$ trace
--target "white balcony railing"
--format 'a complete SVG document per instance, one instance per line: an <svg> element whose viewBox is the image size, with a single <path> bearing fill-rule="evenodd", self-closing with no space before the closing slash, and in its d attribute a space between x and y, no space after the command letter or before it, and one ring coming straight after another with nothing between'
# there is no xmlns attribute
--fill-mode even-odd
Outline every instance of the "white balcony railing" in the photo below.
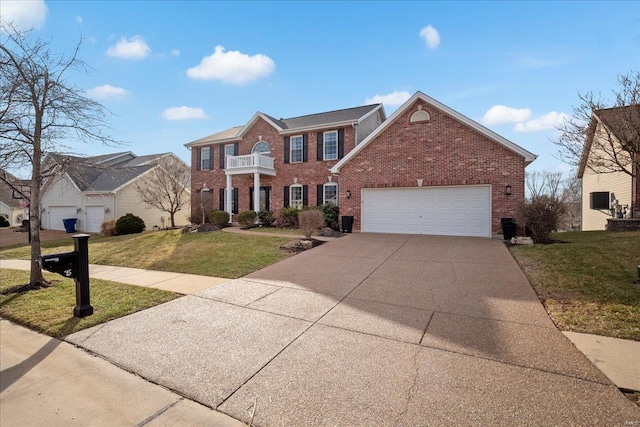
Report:
<svg viewBox="0 0 640 427"><path fill-rule="evenodd" d="M227 169L251 168L255 168L274 169L274 158L264 155L258 153L254 153L249 155L231 156L226 158L227 164Z"/></svg>

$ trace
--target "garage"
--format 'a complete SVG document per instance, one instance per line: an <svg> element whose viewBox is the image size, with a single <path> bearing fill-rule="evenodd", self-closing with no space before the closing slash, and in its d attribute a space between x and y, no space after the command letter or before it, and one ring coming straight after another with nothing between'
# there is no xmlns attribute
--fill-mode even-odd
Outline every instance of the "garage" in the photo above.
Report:
<svg viewBox="0 0 640 427"><path fill-rule="evenodd" d="M482 237L491 237L491 186L463 186L368 189L362 189L362 219L361 232L371 232Z"/></svg>
<svg viewBox="0 0 640 427"><path fill-rule="evenodd" d="M49 215L49 219L48 228L52 230L65 230L63 219L72 218L77 218L76 207L74 206L50 206L48 209Z"/></svg>
<svg viewBox="0 0 640 427"><path fill-rule="evenodd" d="M104 221L104 206L100 205L101 206L87 206L85 212L86 210L86 224L85 231L93 233L100 233L102 224Z"/></svg>

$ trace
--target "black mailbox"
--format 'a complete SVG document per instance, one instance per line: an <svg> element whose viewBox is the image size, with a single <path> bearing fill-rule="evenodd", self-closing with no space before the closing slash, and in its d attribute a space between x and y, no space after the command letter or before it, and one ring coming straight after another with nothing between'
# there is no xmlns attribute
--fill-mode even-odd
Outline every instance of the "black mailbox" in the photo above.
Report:
<svg viewBox="0 0 640 427"><path fill-rule="evenodd" d="M41 257L42 261L42 268L48 271L56 273L68 278L78 278L78 255L75 251L73 252L62 253L50 255L44 255Z"/></svg>

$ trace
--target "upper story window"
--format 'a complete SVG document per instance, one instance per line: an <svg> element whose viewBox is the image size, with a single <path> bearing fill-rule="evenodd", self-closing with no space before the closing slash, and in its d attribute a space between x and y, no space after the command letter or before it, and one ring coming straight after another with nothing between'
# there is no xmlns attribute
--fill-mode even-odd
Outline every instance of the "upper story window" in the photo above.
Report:
<svg viewBox="0 0 640 427"><path fill-rule="evenodd" d="M289 206L294 207L300 209L303 207L303 188L301 184L295 184L289 187L290 193L290 201Z"/></svg>
<svg viewBox="0 0 640 427"><path fill-rule="evenodd" d="M338 131L330 131L328 132L324 132L323 136L324 156L324 160L338 160Z"/></svg>
<svg viewBox="0 0 640 427"><path fill-rule="evenodd" d="M271 149L270 148L269 144L265 141L258 141L254 146L252 150L252 153L258 153L262 155L270 156Z"/></svg>
<svg viewBox="0 0 640 427"><path fill-rule="evenodd" d="M202 147L200 153L200 169L203 170L211 170L212 168L211 147Z"/></svg>
<svg viewBox="0 0 640 427"><path fill-rule="evenodd" d="M226 161L227 156L228 157L231 157L235 155L235 145L233 144L228 144L224 146L225 162L225 168L227 164Z"/></svg>
<svg viewBox="0 0 640 427"><path fill-rule="evenodd" d="M419 109L412 114L410 118L410 123L424 122L430 120L430 116L428 112L424 110L421 109L421 106L418 106Z"/></svg>
<svg viewBox="0 0 640 427"><path fill-rule="evenodd" d="M290 139L290 162L292 163L303 162L303 135L293 136Z"/></svg>

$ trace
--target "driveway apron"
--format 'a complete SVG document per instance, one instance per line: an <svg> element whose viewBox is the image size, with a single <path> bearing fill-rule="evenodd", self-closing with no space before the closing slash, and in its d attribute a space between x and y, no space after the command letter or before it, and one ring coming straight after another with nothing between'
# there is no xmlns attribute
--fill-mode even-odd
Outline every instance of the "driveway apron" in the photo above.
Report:
<svg viewBox="0 0 640 427"><path fill-rule="evenodd" d="M555 328L524 275L501 241L477 238L375 234L351 234L295 256L239 279L72 335L67 340L96 353L122 367L231 416L257 426L294 425L611 425L640 422L640 411Z"/></svg>

